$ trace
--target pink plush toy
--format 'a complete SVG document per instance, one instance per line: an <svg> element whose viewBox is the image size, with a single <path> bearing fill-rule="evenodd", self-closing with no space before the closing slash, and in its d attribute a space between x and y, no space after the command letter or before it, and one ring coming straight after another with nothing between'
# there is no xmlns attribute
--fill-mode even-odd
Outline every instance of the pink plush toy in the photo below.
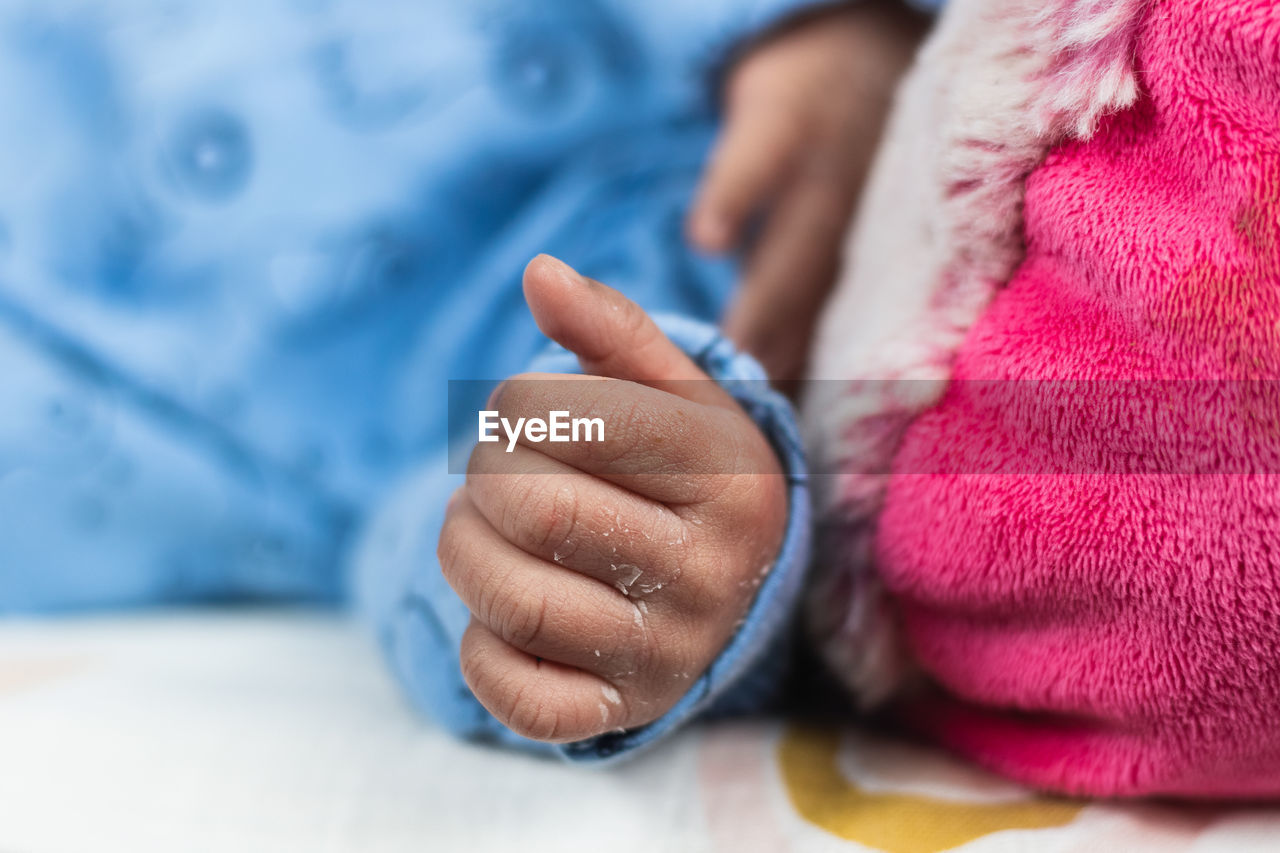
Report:
<svg viewBox="0 0 1280 853"><path fill-rule="evenodd" d="M819 339L811 410L813 441L825 485L823 547L810 614L817 640L835 671L869 704L891 701L907 721L962 754L1029 785L1078 794L1256 798L1280 797L1280 381L1280 321L1280 4L1273 0L955 0L906 85L850 250L850 264Z"/></svg>

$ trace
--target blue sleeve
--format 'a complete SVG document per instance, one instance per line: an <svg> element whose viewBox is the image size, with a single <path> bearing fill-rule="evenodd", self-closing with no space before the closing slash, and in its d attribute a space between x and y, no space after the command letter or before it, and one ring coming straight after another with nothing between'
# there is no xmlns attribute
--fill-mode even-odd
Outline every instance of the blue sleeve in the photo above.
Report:
<svg viewBox="0 0 1280 853"><path fill-rule="evenodd" d="M740 627L712 664L691 685L685 696L661 718L644 726L573 743L554 745L527 740L506 729L481 706L464 684L458 665L459 643L469 617L465 607L442 579L434 554L446 496L463 481L461 475L447 475L443 462L409 481L369 525L355 559L356 598L367 619L372 620L384 652L411 702L456 736L560 756L573 761L599 763L627 756L664 738L692 720L703 716L759 710L776 698L786 670L786 646L810 553L810 509L805 457L790 402L769 387L763 369L751 358L738 352L713 326L677 317L655 317L669 337L730 392L769 439L782 461L788 483L789 513L781 550ZM531 366L549 372L579 372L576 358L555 346Z"/></svg>

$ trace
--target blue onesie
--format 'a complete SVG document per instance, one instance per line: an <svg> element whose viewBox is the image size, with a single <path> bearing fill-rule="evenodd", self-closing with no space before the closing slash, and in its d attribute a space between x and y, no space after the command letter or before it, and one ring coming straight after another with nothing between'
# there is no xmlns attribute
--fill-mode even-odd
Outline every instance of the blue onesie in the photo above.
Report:
<svg viewBox="0 0 1280 853"><path fill-rule="evenodd" d="M549 251L659 313L672 337L737 392L778 450L791 477L791 515L784 551L737 636L676 709L649 727L554 749L572 758L602 759L651 741L707 707L756 698L798 590L809 537L802 458L787 404L764 390L754 363L734 353L711 328L734 282L734 265L695 256L682 239L683 215L714 129L713 78L732 46L811 0L564 0L557 2L398 0L11 0L0 15L0 461L0 613L230 600L359 600L413 701L457 733L515 742L467 693L457 670L457 644L467 613L441 579L433 552L446 497L460 480L447 472L448 379L496 379L524 369L546 346L523 305L519 274L533 254Z"/></svg>

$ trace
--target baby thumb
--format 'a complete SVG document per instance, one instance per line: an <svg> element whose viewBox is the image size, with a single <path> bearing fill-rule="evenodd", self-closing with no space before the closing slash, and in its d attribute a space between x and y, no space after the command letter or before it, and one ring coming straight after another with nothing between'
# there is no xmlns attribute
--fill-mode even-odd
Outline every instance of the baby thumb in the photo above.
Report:
<svg viewBox="0 0 1280 853"><path fill-rule="evenodd" d="M524 272L524 295L537 324L543 333L577 355L585 373L631 381L664 390L695 402L720 406L734 406L733 400L686 355L668 339L643 309L614 289L583 276L558 259L542 253L530 262Z"/></svg>

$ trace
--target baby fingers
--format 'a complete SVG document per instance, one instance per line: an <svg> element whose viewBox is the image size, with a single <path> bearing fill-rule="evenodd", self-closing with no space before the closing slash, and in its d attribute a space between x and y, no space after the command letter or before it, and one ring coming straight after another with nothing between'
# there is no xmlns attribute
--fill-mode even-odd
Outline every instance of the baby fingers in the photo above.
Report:
<svg viewBox="0 0 1280 853"><path fill-rule="evenodd" d="M571 742L585 739L610 730L644 724L654 717L642 712L648 706L638 703L639 713L631 707L633 702L607 681L593 674L537 657L512 646L482 622L474 619L461 640L462 671L466 682L482 705L504 725L521 736L548 742Z"/></svg>
<svg viewBox="0 0 1280 853"><path fill-rule="evenodd" d="M507 541L480 512L464 491L451 504L437 551L444 576L479 623L508 645L524 653L609 678L623 679L647 668L654 662L647 608L640 609L610 585L530 555Z"/></svg>
<svg viewBox="0 0 1280 853"><path fill-rule="evenodd" d="M568 568L613 587L628 597L643 598L674 586L689 555L692 535L686 522L670 509L606 481L583 474L563 462L519 445L511 454L494 445L478 445L471 458L467 478L468 496L482 515L509 542L529 554Z"/></svg>

